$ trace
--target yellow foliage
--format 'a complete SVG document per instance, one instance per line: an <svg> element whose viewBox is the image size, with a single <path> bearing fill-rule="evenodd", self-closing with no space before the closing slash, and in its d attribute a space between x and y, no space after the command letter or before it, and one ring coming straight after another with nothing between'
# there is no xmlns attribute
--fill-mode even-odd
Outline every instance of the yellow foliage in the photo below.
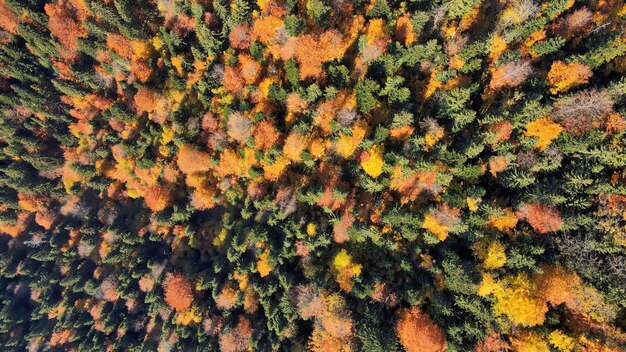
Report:
<svg viewBox="0 0 626 352"><path fill-rule="evenodd" d="M269 263L269 260L268 262L270 252L268 248L260 255L258 262L257 260L257 269L261 277L266 277L270 273L273 268Z"/></svg>
<svg viewBox="0 0 626 352"><path fill-rule="evenodd" d="M427 214L424 219L422 227L428 231L434 234L438 239L442 241L446 239L448 235L448 231L447 227L440 222L435 216L431 214Z"/></svg>
<svg viewBox="0 0 626 352"><path fill-rule="evenodd" d="M487 223L488 225L497 229L502 232L507 232L511 229L515 227L518 221L518 219L514 213L509 209L504 209L504 215L490 218Z"/></svg>
<svg viewBox="0 0 626 352"><path fill-rule="evenodd" d="M540 30L532 33L531 34L526 40L525 38L524 45L528 48L529 48L537 42L546 38L546 31L544 30Z"/></svg>
<svg viewBox="0 0 626 352"><path fill-rule="evenodd" d="M544 337L538 333L532 332L523 332L511 337L511 345L514 351L527 352L550 352L548 345Z"/></svg>
<svg viewBox="0 0 626 352"><path fill-rule="evenodd" d="M367 122L361 120L354 125L351 135L344 134L340 134L338 141L336 143L336 148L337 154L344 158L349 158L356 150L358 146L362 140L365 136L367 129Z"/></svg>
<svg viewBox="0 0 626 352"><path fill-rule="evenodd" d="M575 346L575 340L565 334L559 330L554 330L548 337L550 343L560 351L567 352L572 351Z"/></svg>
<svg viewBox="0 0 626 352"><path fill-rule="evenodd" d="M382 172L384 161L382 156L383 152L383 145L374 145L369 151L369 157L365 160L360 163L366 173L373 178L377 178Z"/></svg>
<svg viewBox="0 0 626 352"><path fill-rule="evenodd" d="M216 246L221 246L224 242L228 233L229 232L225 229L222 229L218 235L219 236L215 236L213 240L213 245Z"/></svg>
<svg viewBox="0 0 626 352"><path fill-rule="evenodd" d="M507 48L507 44L504 40L500 35L496 35L492 40L491 45L491 49L489 55L490 60L492 61L496 61L504 52Z"/></svg>
<svg viewBox="0 0 626 352"><path fill-rule="evenodd" d="M133 55L134 59L140 60L149 58L151 53L152 46L150 42L148 41L136 40L132 42L132 46Z"/></svg>
<svg viewBox="0 0 626 352"><path fill-rule="evenodd" d="M306 229L307 234L310 236L315 236L317 233L317 225L313 223L308 223Z"/></svg>
<svg viewBox="0 0 626 352"><path fill-rule="evenodd" d="M480 297L485 297L491 294L497 290L501 290L501 286L495 281L493 275L489 273L482 273L482 279L481 283L478 288L477 293Z"/></svg>
<svg viewBox="0 0 626 352"><path fill-rule="evenodd" d="M174 68L179 75L183 75L185 73L184 72L182 64L184 60L184 56L182 55L178 55L176 56L171 58L171 63Z"/></svg>
<svg viewBox="0 0 626 352"><path fill-rule="evenodd" d="M424 149L428 150L438 142L444 136L445 132L446 131L442 128L438 128L431 132L427 132L424 137L425 139L426 145Z"/></svg>
<svg viewBox="0 0 626 352"><path fill-rule="evenodd" d="M314 160L316 160L320 158L325 154L326 148L326 144L325 144L323 139L320 138L312 140L309 146L309 150Z"/></svg>
<svg viewBox="0 0 626 352"><path fill-rule="evenodd" d="M426 88L424 92L424 99L427 99L435 93L437 89L441 88L444 85L437 79L436 75L437 73L436 71L432 71L429 78Z"/></svg>
<svg viewBox="0 0 626 352"><path fill-rule="evenodd" d="M170 142L171 142L175 133L175 125L164 125L166 124L162 125L161 143L162 145L166 145Z"/></svg>
<svg viewBox="0 0 626 352"><path fill-rule="evenodd" d="M194 307L191 308L177 313L176 320L176 324L181 325L189 325L193 323L200 323L202 320L202 316L200 312Z"/></svg>
<svg viewBox="0 0 626 352"><path fill-rule="evenodd" d="M260 161L264 171L264 176L266 180L272 181L276 181L282 174L290 163L290 161L287 157L281 156L271 164L268 163L264 160Z"/></svg>
<svg viewBox="0 0 626 352"><path fill-rule="evenodd" d="M467 197L466 200L468 207L468 209L472 212L476 212L474 211L478 210L478 205L480 202L480 198L475 198Z"/></svg>
<svg viewBox="0 0 626 352"><path fill-rule="evenodd" d="M339 270L343 269L347 267L351 264L351 257L344 248L334 257L333 264L335 268L335 269Z"/></svg>
<svg viewBox="0 0 626 352"><path fill-rule="evenodd" d="M379 18L369 20L369 24L366 31L366 40L367 44L371 44L378 39L385 36L384 25L384 20Z"/></svg>
<svg viewBox="0 0 626 352"><path fill-rule="evenodd" d="M550 119L545 117L528 123L525 127L526 131L524 133L525 136L530 137L536 137L538 140L535 147L542 151L546 149L553 140L558 137L562 130L561 126Z"/></svg>
<svg viewBox="0 0 626 352"><path fill-rule="evenodd" d="M492 293L496 299L493 309L495 315L504 315L512 322L524 326L533 326L542 324L545 318L545 314L548 309L545 299L539 294L536 286L526 273L513 276L509 276L502 281L502 286L496 285L499 289L495 289Z"/></svg>
<svg viewBox="0 0 626 352"><path fill-rule="evenodd" d="M494 269L502 267L505 264L506 260L505 248L500 241L495 240L488 245L483 266L487 269Z"/></svg>
<svg viewBox="0 0 626 352"><path fill-rule="evenodd" d="M576 62L566 63L562 61L553 62L547 77L549 85L553 87L549 90L552 94L556 94L560 92L565 92L574 87L588 82L588 80L592 75L590 68L585 64Z"/></svg>

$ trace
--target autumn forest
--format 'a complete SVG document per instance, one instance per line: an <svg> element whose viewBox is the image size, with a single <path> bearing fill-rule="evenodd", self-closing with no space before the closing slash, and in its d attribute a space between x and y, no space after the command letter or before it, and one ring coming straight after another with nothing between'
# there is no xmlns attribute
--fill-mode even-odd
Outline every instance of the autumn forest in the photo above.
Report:
<svg viewBox="0 0 626 352"><path fill-rule="evenodd" d="M485 352L626 352L626 5L623 0L0 0L0 351L139 351Z"/></svg>

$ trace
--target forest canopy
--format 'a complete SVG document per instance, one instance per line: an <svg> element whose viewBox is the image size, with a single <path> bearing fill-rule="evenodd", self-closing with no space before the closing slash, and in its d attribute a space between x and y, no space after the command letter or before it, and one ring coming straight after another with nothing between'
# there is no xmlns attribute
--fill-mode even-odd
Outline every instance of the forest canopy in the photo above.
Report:
<svg viewBox="0 0 626 352"><path fill-rule="evenodd" d="M626 352L626 4L619 0L0 0L0 351L120 351L507 352Z"/></svg>

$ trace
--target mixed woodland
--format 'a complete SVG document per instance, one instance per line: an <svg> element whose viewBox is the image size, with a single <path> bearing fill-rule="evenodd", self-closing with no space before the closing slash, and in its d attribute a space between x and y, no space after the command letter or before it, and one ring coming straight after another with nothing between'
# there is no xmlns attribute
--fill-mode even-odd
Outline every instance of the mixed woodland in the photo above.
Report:
<svg viewBox="0 0 626 352"><path fill-rule="evenodd" d="M0 0L0 351L117 351L510 352L626 352L626 79L626 3L617 0Z"/></svg>

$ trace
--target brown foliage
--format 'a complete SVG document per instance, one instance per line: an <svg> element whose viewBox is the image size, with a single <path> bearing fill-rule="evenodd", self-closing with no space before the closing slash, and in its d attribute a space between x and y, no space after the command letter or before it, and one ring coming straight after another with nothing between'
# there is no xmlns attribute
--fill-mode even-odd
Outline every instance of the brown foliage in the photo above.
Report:
<svg viewBox="0 0 626 352"><path fill-rule="evenodd" d="M49 209L45 209L45 210L38 211L35 216L35 222L39 225L43 227L44 229L49 230L52 226L55 220L56 220L57 214L53 211Z"/></svg>
<svg viewBox="0 0 626 352"><path fill-rule="evenodd" d="M564 23L565 30L565 34L569 35L573 35L578 34L585 30L592 22L593 18L593 12L586 8L587 7L583 7L573 12L566 17Z"/></svg>
<svg viewBox="0 0 626 352"><path fill-rule="evenodd" d="M541 234L558 231L563 224L563 222L558 211L555 206L543 204L534 203L532 204L524 205L520 210L520 217L524 217L535 231Z"/></svg>
<svg viewBox="0 0 626 352"><path fill-rule="evenodd" d="M233 329L225 330L219 338L220 351L225 352L241 352L249 350L251 347L251 341L253 330L250 321L244 317L240 317L237 326Z"/></svg>
<svg viewBox="0 0 626 352"><path fill-rule="evenodd" d="M509 62L500 66L493 71L491 81L489 87L493 90L498 90L502 88L510 88L518 86L525 81L532 71L532 66L528 61L518 60L516 61Z"/></svg>
<svg viewBox="0 0 626 352"><path fill-rule="evenodd" d="M417 307L413 307L400 310L399 315L399 319L397 323L397 332L399 340L405 349L409 352L433 352L444 351L446 348L446 341L444 333L441 330L430 318Z"/></svg>
<svg viewBox="0 0 626 352"><path fill-rule="evenodd" d="M238 291L234 288L230 286L225 286L219 294L215 301L217 308L221 310L228 310L232 308L236 305L238 298Z"/></svg>
<svg viewBox="0 0 626 352"><path fill-rule="evenodd" d="M193 296L191 283L182 274L176 273L167 273L162 285L164 289L166 303L171 307L179 311L190 308L193 301Z"/></svg>
<svg viewBox="0 0 626 352"><path fill-rule="evenodd" d="M233 112L228 118L227 125L228 135L236 141L242 143L243 143L252 135L253 131L253 125L250 119L240 112Z"/></svg>
<svg viewBox="0 0 626 352"><path fill-rule="evenodd" d="M474 352L505 352L511 350L511 347L507 342L503 340L502 336L497 334L493 333L488 335L485 339L477 343L473 351Z"/></svg>
<svg viewBox="0 0 626 352"><path fill-rule="evenodd" d="M234 48L244 50L250 47L251 41L250 26L247 24L239 24L233 27L229 35L230 46Z"/></svg>
<svg viewBox="0 0 626 352"><path fill-rule="evenodd" d="M556 121L563 126L566 131L575 135L581 135L593 129L600 128L613 111L613 101L611 97L607 92L593 89L578 92L570 96L560 99L554 104L552 114Z"/></svg>
<svg viewBox="0 0 626 352"><path fill-rule="evenodd" d="M146 204L151 211L156 212L163 210L168 207L173 203L174 199L171 191L169 187L164 186L160 185L156 185L147 189L146 193L144 197Z"/></svg>

